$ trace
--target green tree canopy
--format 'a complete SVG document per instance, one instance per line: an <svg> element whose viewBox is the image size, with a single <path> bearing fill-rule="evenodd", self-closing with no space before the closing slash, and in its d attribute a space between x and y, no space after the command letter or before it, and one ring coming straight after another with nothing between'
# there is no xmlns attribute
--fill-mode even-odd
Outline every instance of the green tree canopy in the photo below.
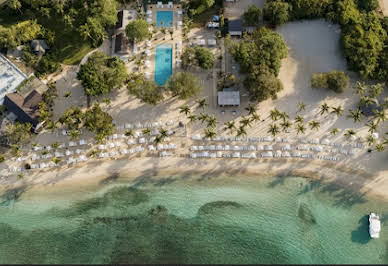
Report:
<svg viewBox="0 0 388 266"><path fill-rule="evenodd" d="M173 96L178 96L182 99L187 99L194 96L199 94L203 89L203 87L200 82L200 79L191 73L189 72L178 72L171 76L168 82L167 83L167 88L172 92Z"/></svg>
<svg viewBox="0 0 388 266"><path fill-rule="evenodd" d="M253 25L258 25L262 16L262 10L258 7L254 5L251 5L245 13L244 11L243 18L245 24L255 26Z"/></svg>
<svg viewBox="0 0 388 266"><path fill-rule="evenodd" d="M36 20L26 20L13 25L9 27L5 27L0 24L0 47L11 48L15 48L19 45L26 42L36 38L41 35L42 31L42 26L38 24Z"/></svg>
<svg viewBox="0 0 388 266"><path fill-rule="evenodd" d="M212 68L215 62L215 57L213 53L207 48L197 46L194 48L195 52L195 57L197 61L199 67L203 68L204 69L208 69Z"/></svg>
<svg viewBox="0 0 388 266"><path fill-rule="evenodd" d="M27 143L28 143L31 138L31 133L32 125L29 123L24 123L16 122L16 123L8 125L5 130L5 135L10 141L12 146L13 145L21 146L23 145Z"/></svg>
<svg viewBox="0 0 388 266"><path fill-rule="evenodd" d="M276 1L272 2L267 2L265 3L263 11L264 15L264 19L268 21L273 25L281 25L285 23L289 20L289 4L285 2L279 2Z"/></svg>
<svg viewBox="0 0 388 266"><path fill-rule="evenodd" d="M128 75L126 67L124 62L117 57L112 57L108 56L102 52L97 51L90 56L85 64L81 65L80 69L77 76L85 90L85 94L93 96L100 95L108 93L112 90L120 88L125 81Z"/></svg>
<svg viewBox="0 0 388 266"><path fill-rule="evenodd" d="M100 142L105 140L107 137L115 132L115 129L111 115L110 115L102 110L98 103L95 103L92 108L88 110L84 113L84 117L85 127L90 131L96 134L95 139Z"/></svg>
<svg viewBox="0 0 388 266"><path fill-rule="evenodd" d="M333 71L325 73L321 73L313 74L311 80L311 86L314 88L323 88L332 90L338 93L341 93L345 91L349 85L349 77L342 71L333 70Z"/></svg>
<svg viewBox="0 0 388 266"><path fill-rule="evenodd" d="M147 38L150 34L149 28L149 24L143 19L139 19L131 21L127 24L125 31L127 36L129 40L136 42L140 42Z"/></svg>
<svg viewBox="0 0 388 266"><path fill-rule="evenodd" d="M164 92L163 87L158 87L154 81L150 81L146 79L143 73L131 73L128 80L127 84L127 88L130 94L134 95L142 101L149 104L155 105L160 102L164 99Z"/></svg>

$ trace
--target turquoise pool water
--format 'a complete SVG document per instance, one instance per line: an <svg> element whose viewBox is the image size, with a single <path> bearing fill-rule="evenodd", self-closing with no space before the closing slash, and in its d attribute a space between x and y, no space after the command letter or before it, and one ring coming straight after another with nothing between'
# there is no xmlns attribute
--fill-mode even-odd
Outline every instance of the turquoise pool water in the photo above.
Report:
<svg viewBox="0 0 388 266"><path fill-rule="evenodd" d="M159 45L156 47L155 64L155 81L158 85L163 86L172 74L172 45L170 44L162 44L164 45Z"/></svg>
<svg viewBox="0 0 388 266"><path fill-rule="evenodd" d="M156 26L159 27L172 27L173 25L173 11L157 11L156 18Z"/></svg>

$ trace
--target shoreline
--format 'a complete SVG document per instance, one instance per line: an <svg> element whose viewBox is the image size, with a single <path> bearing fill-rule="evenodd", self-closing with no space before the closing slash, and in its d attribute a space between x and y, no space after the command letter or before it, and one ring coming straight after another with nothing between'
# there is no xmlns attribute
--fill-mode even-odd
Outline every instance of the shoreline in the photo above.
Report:
<svg viewBox="0 0 388 266"><path fill-rule="evenodd" d="M0 180L2 187L7 189L20 186L26 186L32 189L41 189L45 190L49 187L81 186L94 186L108 183L117 179L124 179L134 185L141 185L145 182L152 183L160 182L167 177L175 175L186 177L208 177L209 182L217 182L225 178L242 177L247 176L259 178L265 176L288 177L296 176L318 181L327 184L338 184L346 191L355 193L361 197L365 195L387 199L385 192L388 188L388 180L384 180L384 174L375 174L339 163L292 159L207 159L195 159L180 157L161 158L155 157L142 157L144 158L119 159L112 161L95 161L66 169L60 168L47 171L38 171L20 180L15 176ZM196 179L182 178L183 182L195 181Z"/></svg>

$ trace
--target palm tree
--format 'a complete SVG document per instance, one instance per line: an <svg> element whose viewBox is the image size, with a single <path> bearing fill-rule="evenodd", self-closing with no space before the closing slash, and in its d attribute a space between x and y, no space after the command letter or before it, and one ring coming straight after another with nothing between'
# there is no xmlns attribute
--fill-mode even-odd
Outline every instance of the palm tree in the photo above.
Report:
<svg viewBox="0 0 388 266"><path fill-rule="evenodd" d="M351 136L356 135L356 132L354 130L350 129L349 130L348 129L344 135L345 136L348 138Z"/></svg>
<svg viewBox="0 0 388 266"><path fill-rule="evenodd" d="M194 122L198 119L196 115L189 115L188 118L190 121L190 122Z"/></svg>
<svg viewBox="0 0 388 266"><path fill-rule="evenodd" d="M171 40L173 40L173 36L174 32L173 29L170 29L169 31L171 38Z"/></svg>
<svg viewBox="0 0 388 266"><path fill-rule="evenodd" d="M297 113L303 111L305 111L306 107L305 103L301 102L299 102L298 105L298 109Z"/></svg>
<svg viewBox="0 0 388 266"><path fill-rule="evenodd" d="M282 128L285 133L291 126L291 122L287 120L286 120L284 121L279 125L282 127Z"/></svg>
<svg viewBox="0 0 388 266"><path fill-rule="evenodd" d="M161 32L163 35L163 40L165 40L165 36L167 31L164 27L161 28ZM163 23L162 21L161 23Z"/></svg>
<svg viewBox="0 0 388 266"><path fill-rule="evenodd" d="M375 142L376 141L374 137L372 135L368 135L368 138L367 136L366 140L368 144L368 146L372 146Z"/></svg>
<svg viewBox="0 0 388 266"><path fill-rule="evenodd" d="M278 109L274 108L274 109L270 111L270 116L272 120L273 121L277 121L279 119L280 111Z"/></svg>
<svg viewBox="0 0 388 266"><path fill-rule="evenodd" d="M248 115L251 115L256 113L256 110L254 106L250 104L244 109L248 111Z"/></svg>
<svg viewBox="0 0 388 266"><path fill-rule="evenodd" d="M299 125L298 123L296 127L297 133L298 136L300 133L304 134L306 130L305 126L303 124L299 123Z"/></svg>
<svg viewBox="0 0 388 266"><path fill-rule="evenodd" d="M247 134L246 129L245 131L245 127L241 126L240 126L236 133L236 137L246 136Z"/></svg>
<svg viewBox="0 0 388 266"><path fill-rule="evenodd" d="M216 118L213 116L208 116L207 121L207 127L214 128L215 128L218 122Z"/></svg>
<svg viewBox="0 0 388 266"><path fill-rule="evenodd" d="M252 115L251 113L251 118L250 118L252 122L255 122L260 121L260 116L258 114L254 113Z"/></svg>
<svg viewBox="0 0 388 266"><path fill-rule="evenodd" d="M366 85L364 82L361 82L357 81L355 86L352 88L354 89L356 94L357 94L361 97L362 96L366 93L367 90Z"/></svg>
<svg viewBox="0 0 388 266"><path fill-rule="evenodd" d="M320 107L320 115L322 115L329 112L330 107L329 106L325 101Z"/></svg>
<svg viewBox="0 0 388 266"><path fill-rule="evenodd" d="M240 123L243 127L250 126L251 124L251 120L249 118L243 117L242 118L240 121Z"/></svg>
<svg viewBox="0 0 388 266"><path fill-rule="evenodd" d="M283 120L283 121L287 121L285 120L289 119L289 115L285 112L280 112L279 114L279 118Z"/></svg>
<svg viewBox="0 0 388 266"><path fill-rule="evenodd" d="M150 135L151 133L151 132L150 128L146 128L142 130L142 133L145 135Z"/></svg>
<svg viewBox="0 0 388 266"><path fill-rule="evenodd" d="M303 123L304 122L304 118L302 116L298 115L297 115L294 120L295 120L295 122L299 123Z"/></svg>
<svg viewBox="0 0 388 266"><path fill-rule="evenodd" d="M198 108L202 108L203 111L204 109L208 104L207 105L206 100L204 97L203 99L199 99L196 101L198 104Z"/></svg>
<svg viewBox="0 0 388 266"><path fill-rule="evenodd" d="M330 134L334 136L335 135L339 132L339 129L337 128L333 128L330 133Z"/></svg>
<svg viewBox="0 0 388 266"><path fill-rule="evenodd" d="M367 106L368 106L374 103L374 99L370 97L366 96L364 96L360 97L361 104L362 103Z"/></svg>
<svg viewBox="0 0 388 266"><path fill-rule="evenodd" d="M202 122L201 123L205 122L208 118L208 115L201 112L199 116L198 115L198 119Z"/></svg>
<svg viewBox="0 0 388 266"><path fill-rule="evenodd" d="M69 133L70 139L73 140L79 139L78 138L80 134L81 133L77 130L70 130Z"/></svg>
<svg viewBox="0 0 388 266"><path fill-rule="evenodd" d="M162 139L160 135L159 135L157 136L156 136L154 140L154 144L157 145L161 143L162 141Z"/></svg>
<svg viewBox="0 0 388 266"><path fill-rule="evenodd" d="M57 148L61 145L57 142L55 142L50 145L54 150L57 149L59 149Z"/></svg>
<svg viewBox="0 0 388 266"><path fill-rule="evenodd" d="M167 136L168 138L168 131L166 129L162 128L160 129L159 130L160 135L159 135L161 139L162 140L166 138Z"/></svg>
<svg viewBox="0 0 388 266"><path fill-rule="evenodd" d="M179 108L180 109L180 113L183 113L187 116L191 111L189 107L190 106L185 105Z"/></svg>
<svg viewBox="0 0 388 266"><path fill-rule="evenodd" d="M384 110L378 111L380 110L373 110L374 114L374 116L377 120L377 124L379 124L381 122L385 122L387 118Z"/></svg>
<svg viewBox="0 0 388 266"><path fill-rule="evenodd" d="M216 133L215 133L213 128L206 128L204 132L205 137L208 138L213 139L216 135Z"/></svg>
<svg viewBox="0 0 388 266"><path fill-rule="evenodd" d="M320 126L320 122L313 120L309 122L309 125L312 131L314 128L315 130L319 130Z"/></svg>
<svg viewBox="0 0 388 266"><path fill-rule="evenodd" d="M236 129L235 122L236 121L229 121L225 123L224 124L224 129L225 131L229 131L231 133Z"/></svg>
<svg viewBox="0 0 388 266"><path fill-rule="evenodd" d="M57 123L59 123L55 121L51 121L51 120L47 122L47 127L46 125L47 129L49 129L53 134L56 128L57 130Z"/></svg>
<svg viewBox="0 0 388 266"><path fill-rule="evenodd" d="M372 134L377 131L378 123L376 123L372 121L370 121L367 125L369 129L368 128L368 132Z"/></svg>
<svg viewBox="0 0 388 266"><path fill-rule="evenodd" d="M133 137L134 135L134 131L131 129L127 130L126 129L125 136L129 137Z"/></svg>
<svg viewBox="0 0 388 266"><path fill-rule="evenodd" d="M376 145L376 149L379 153L380 152L384 151L385 147L383 146L385 145L379 144Z"/></svg>
<svg viewBox="0 0 388 266"><path fill-rule="evenodd" d="M278 126L275 124L271 124L269 129L268 129L267 133L269 133L273 136L275 137L278 133L280 133Z"/></svg>
<svg viewBox="0 0 388 266"><path fill-rule="evenodd" d="M60 163L61 159L57 158L58 157L53 157L52 161L57 165Z"/></svg>
<svg viewBox="0 0 388 266"><path fill-rule="evenodd" d="M332 107L332 113L335 113L338 117L342 115L343 111L343 108L340 106L336 107Z"/></svg>
<svg viewBox="0 0 388 266"><path fill-rule="evenodd" d="M357 110L353 110L349 109L349 115L348 113L347 118L352 118L354 122L361 122L362 112L360 108L355 109Z"/></svg>
<svg viewBox="0 0 388 266"><path fill-rule="evenodd" d="M380 96L384 89L383 88L382 84L375 84L370 86L369 97L374 98L378 98Z"/></svg>

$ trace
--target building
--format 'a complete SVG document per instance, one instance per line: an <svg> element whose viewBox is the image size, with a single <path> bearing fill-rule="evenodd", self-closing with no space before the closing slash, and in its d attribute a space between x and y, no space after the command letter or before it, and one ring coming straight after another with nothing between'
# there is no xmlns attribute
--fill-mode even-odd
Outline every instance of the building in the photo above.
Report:
<svg viewBox="0 0 388 266"><path fill-rule="evenodd" d="M44 40L32 40L31 43L31 49L33 53L37 55L41 55L45 54L46 50L50 49Z"/></svg>
<svg viewBox="0 0 388 266"><path fill-rule="evenodd" d="M239 91L235 91L228 89L224 89L223 91L219 91L218 94L217 101L218 99L218 104L220 107L231 106L239 106L240 104L240 95Z"/></svg>
<svg viewBox="0 0 388 266"><path fill-rule="evenodd" d="M124 33L120 33L116 35L115 41L115 45L114 52L118 54L128 54L129 42Z"/></svg>
<svg viewBox="0 0 388 266"><path fill-rule="evenodd" d="M0 54L0 104L2 104L4 100L5 95L9 93L14 92L15 90L27 77L21 70L5 57L4 56Z"/></svg>
<svg viewBox="0 0 388 266"><path fill-rule="evenodd" d="M228 21L228 32L230 36L237 36L241 37L242 36L243 28L243 21L242 19L238 19L236 20L232 20Z"/></svg>
<svg viewBox="0 0 388 266"><path fill-rule="evenodd" d="M42 95L34 89L25 97L16 92L7 94L4 99L4 106L6 107L9 114L8 117L12 117L12 120L16 120L23 123L31 123L35 131L40 127L39 114L39 104L42 100Z"/></svg>

